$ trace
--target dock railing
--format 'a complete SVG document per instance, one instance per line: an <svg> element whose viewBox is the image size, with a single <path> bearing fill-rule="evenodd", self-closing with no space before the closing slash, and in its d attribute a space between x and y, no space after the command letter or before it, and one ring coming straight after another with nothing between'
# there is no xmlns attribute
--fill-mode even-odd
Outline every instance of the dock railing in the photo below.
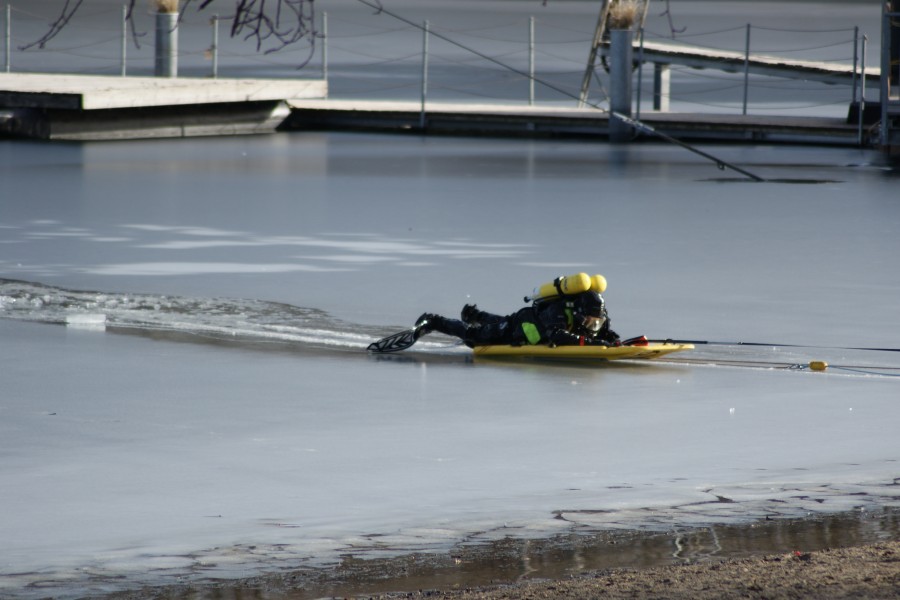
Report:
<svg viewBox="0 0 900 600"><path fill-rule="evenodd" d="M317 25L309 38L274 53L258 52L253 42L218 34L221 17L205 12L187 11L179 21L178 75L182 77L287 78L328 78L330 97L401 100L572 105L578 97L585 63L592 39L592 18L575 28L568 22L532 17L501 22L496 19L476 27L446 28L432 18L429 28L459 42L456 46L422 34L422 30L362 9L357 16L316 14ZM779 29L748 24L717 31L682 33L644 31L644 61L664 66L666 76L640 77L637 95L649 104L643 110L665 107L682 112L781 114L847 115L847 105L865 100L863 46L865 38L857 27L829 30ZM134 15L133 23L126 22L122 6L83 7L60 34L42 46L32 44L46 32L49 15L33 13L30 4L24 1L4 5L4 65L6 71L148 76L154 74L153 17L149 12ZM835 81L817 81L802 72L792 77L790 67L805 62L834 66ZM608 75L599 65L591 91L592 104L607 107ZM780 61L784 76L765 70L754 59L763 56ZM682 59L650 54L666 45L684 50ZM742 69L724 59L737 57ZM484 61L478 54L492 56L493 62ZM868 68L868 78L873 78L877 69ZM668 90L658 86L668 80Z"/></svg>

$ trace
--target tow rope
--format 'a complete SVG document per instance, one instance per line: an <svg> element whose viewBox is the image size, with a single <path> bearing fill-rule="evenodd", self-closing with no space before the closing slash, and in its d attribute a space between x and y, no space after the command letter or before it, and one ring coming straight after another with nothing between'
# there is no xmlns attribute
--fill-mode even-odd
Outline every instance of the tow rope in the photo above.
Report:
<svg viewBox="0 0 900 600"><path fill-rule="evenodd" d="M756 182L765 182L765 179L735 165L698 149L693 146L666 134L661 133L654 128L639 120L605 108L590 102L584 102L589 106L623 122L639 130L658 137L663 140L672 143L711 161L721 170L728 168ZM540 79L457 41L447 36L429 29L427 33L525 78L531 80L567 97L580 101L580 97L546 81ZM379 13L382 13L425 32L424 26L384 8L379 0L357 0L361 3L374 9Z"/></svg>

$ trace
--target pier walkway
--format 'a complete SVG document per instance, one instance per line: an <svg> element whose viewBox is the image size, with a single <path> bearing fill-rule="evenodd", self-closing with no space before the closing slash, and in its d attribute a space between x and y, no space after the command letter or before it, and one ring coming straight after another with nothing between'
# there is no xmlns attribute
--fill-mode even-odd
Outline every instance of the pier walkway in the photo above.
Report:
<svg viewBox="0 0 900 600"><path fill-rule="evenodd" d="M589 138L606 137L609 132L609 113L594 108L552 107L500 104L485 104L427 103L423 114L421 104L414 102L385 102L338 100L299 100L290 103L292 114L282 127L287 130L352 130L426 132L438 134ZM738 115L658 112L641 112L640 121L663 133L681 139L727 142L766 142L856 145L858 141L858 128L844 119L815 117Z"/></svg>
<svg viewBox="0 0 900 600"><path fill-rule="evenodd" d="M322 98L328 94L325 80L255 79L215 79L97 76L21 73L0 73L0 134L29 138L75 140L173 137L273 132L289 114L287 102L310 98Z"/></svg>
<svg viewBox="0 0 900 600"><path fill-rule="evenodd" d="M753 53L747 55L743 52L704 48L667 43L645 41L643 45L643 56L644 62L669 65L676 64L699 69L714 69L730 72L743 72L746 68L751 74L775 77L816 81L831 84L851 84L860 75L861 67L854 72L853 66L835 62L801 60ZM865 70L866 82L877 84L880 78L880 68L868 65ZM634 47L634 55L637 60L640 52L640 46L637 42Z"/></svg>
<svg viewBox="0 0 900 600"><path fill-rule="evenodd" d="M328 90L325 80L253 80L82 76L14 73L0 75L0 136L56 140L87 140L226 135L312 130L341 130L533 137L605 138L609 133L609 114L596 108L433 102L405 102L324 99ZM839 118L642 112L640 120L663 133L687 140L734 142L770 142L857 145L859 128Z"/></svg>

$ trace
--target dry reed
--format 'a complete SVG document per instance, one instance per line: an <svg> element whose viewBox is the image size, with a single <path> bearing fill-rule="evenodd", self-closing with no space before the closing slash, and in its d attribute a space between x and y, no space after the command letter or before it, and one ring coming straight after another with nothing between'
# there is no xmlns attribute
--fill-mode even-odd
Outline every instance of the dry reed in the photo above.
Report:
<svg viewBox="0 0 900 600"><path fill-rule="evenodd" d="M631 29L637 20L641 6L640 0L613 0L609 6L608 19L608 28L612 30L619 29Z"/></svg>
<svg viewBox="0 0 900 600"><path fill-rule="evenodd" d="M154 4L158 13L177 13L178 11L179 0L153 0L153 4Z"/></svg>

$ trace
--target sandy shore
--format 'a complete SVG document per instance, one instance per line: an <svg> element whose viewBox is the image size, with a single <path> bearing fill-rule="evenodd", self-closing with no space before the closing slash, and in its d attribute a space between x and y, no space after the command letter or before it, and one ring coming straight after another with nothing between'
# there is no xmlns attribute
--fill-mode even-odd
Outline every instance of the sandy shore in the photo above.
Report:
<svg viewBox="0 0 900 600"><path fill-rule="evenodd" d="M118 592L103 596L107 600L220 600L224 598L252 598L258 600L318 600L324 598L486 600L517 599L746 599L900 599L900 509L886 508L880 511L856 511L806 519L762 521L744 524L652 533L632 530L583 532L538 539L501 538L492 542L459 544L448 552L419 552L374 558L359 550L331 568L298 567L240 579L208 579Z"/></svg>
<svg viewBox="0 0 900 600"><path fill-rule="evenodd" d="M383 600L405 598L501 600L506 599L584 599L593 598L616 599L634 598L649 599L787 599L810 598L826 600L852 598L883 599L900 598L900 542L891 542L803 553L799 552L697 564L638 569L621 568L587 573L561 580L523 581L510 585L492 586L461 590L422 590L410 593L390 593L371 596Z"/></svg>

